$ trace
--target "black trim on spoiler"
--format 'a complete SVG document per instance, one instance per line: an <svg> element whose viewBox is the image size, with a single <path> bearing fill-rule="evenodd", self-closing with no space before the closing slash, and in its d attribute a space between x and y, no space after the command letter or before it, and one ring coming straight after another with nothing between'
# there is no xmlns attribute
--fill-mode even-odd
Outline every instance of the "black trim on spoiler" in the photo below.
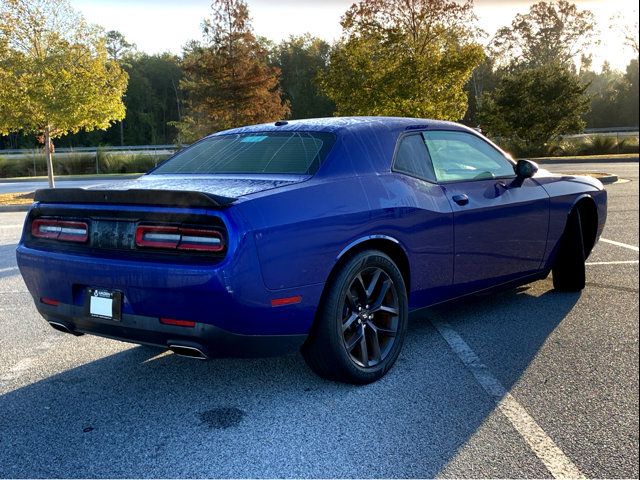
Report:
<svg viewBox="0 0 640 480"><path fill-rule="evenodd" d="M108 204L157 205L164 206L218 208L227 206L238 200L235 198L221 196L202 192L143 189L117 190L90 190L79 188L58 188L48 189L39 189L35 191L34 201L46 203L75 203Z"/></svg>

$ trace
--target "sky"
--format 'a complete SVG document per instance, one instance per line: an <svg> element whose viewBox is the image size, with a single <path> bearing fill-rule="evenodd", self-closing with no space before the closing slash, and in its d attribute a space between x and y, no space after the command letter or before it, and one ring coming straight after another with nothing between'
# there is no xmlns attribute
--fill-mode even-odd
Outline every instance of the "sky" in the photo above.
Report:
<svg viewBox="0 0 640 480"><path fill-rule="evenodd" d="M178 55L189 40L201 38L201 22L210 12L210 0L71 0L72 5L92 23L100 24L107 30L118 30L141 51L151 54L168 51ZM341 33L340 18L354 0L247 0L255 33L277 42L292 35L300 35L308 32L329 42L338 39ZM575 2L579 8L587 8L593 12L600 27L600 45L594 48L594 68L598 69L606 59L613 68L623 71L634 53L624 46L620 32L610 27L610 19L613 15L620 14L631 23L638 20L638 3L633 0L582 0ZM502 26L509 25L516 13L525 13L534 1L526 0L475 0L474 4L479 26L491 36Z"/></svg>

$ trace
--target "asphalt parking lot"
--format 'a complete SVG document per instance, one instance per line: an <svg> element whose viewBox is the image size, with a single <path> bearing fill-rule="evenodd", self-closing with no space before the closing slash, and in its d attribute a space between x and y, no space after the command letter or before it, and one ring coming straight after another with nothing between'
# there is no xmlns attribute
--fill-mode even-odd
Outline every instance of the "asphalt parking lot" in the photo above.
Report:
<svg viewBox="0 0 640 480"><path fill-rule="evenodd" d="M25 213L0 213L0 477L524 477L576 476L595 477L638 477L638 211L638 163L547 166L556 171L607 171L627 180L609 186L609 218L602 240L589 258L587 288L580 294L555 293L549 279L503 293L479 297L421 314L412 320L406 344L396 366L379 382L362 388L321 381L307 368L299 354L275 359L194 361L153 349L90 336L76 337L55 332L38 315L16 267L14 252Z"/></svg>

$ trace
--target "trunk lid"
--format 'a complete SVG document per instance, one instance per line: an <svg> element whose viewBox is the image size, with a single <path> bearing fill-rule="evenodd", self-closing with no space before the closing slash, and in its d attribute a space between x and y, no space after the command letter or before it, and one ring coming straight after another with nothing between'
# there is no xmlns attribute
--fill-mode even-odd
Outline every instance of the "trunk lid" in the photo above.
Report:
<svg viewBox="0 0 640 480"><path fill-rule="evenodd" d="M221 208L232 204L240 197L293 184L306 180L309 176L292 175L280 176L249 175L243 176L198 175L146 175L134 180L115 182L97 187L79 188L43 189L36 191L35 200L44 203L78 203L154 205L189 207Z"/></svg>

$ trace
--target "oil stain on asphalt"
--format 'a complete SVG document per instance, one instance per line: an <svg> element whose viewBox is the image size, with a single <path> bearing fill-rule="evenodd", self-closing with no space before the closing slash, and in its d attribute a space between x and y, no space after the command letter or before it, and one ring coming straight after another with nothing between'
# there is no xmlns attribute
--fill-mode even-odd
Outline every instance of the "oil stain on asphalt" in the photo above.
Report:
<svg viewBox="0 0 640 480"><path fill-rule="evenodd" d="M200 418L204 424L211 428L218 429L225 429L237 426L242 420L246 416L246 412L240 409L233 407L220 407L200 413Z"/></svg>

